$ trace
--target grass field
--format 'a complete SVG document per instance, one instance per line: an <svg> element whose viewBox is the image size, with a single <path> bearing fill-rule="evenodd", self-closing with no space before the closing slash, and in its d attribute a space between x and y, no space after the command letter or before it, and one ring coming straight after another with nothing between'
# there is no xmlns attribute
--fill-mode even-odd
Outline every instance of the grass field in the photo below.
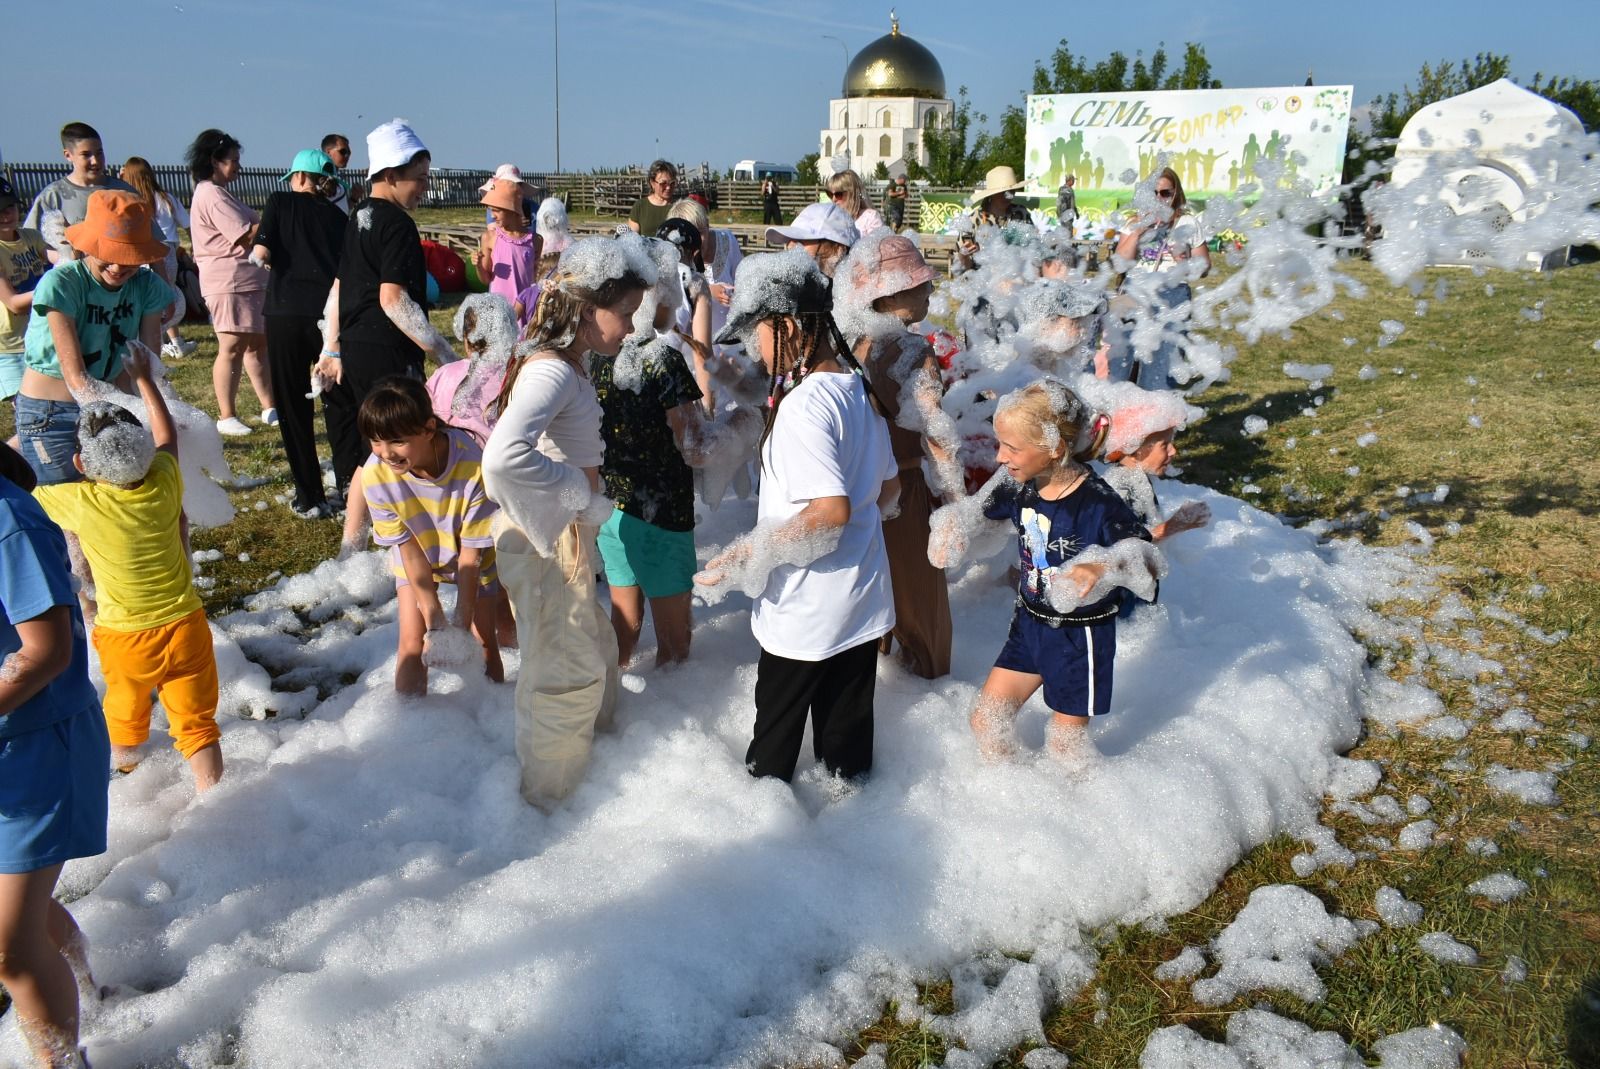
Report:
<svg viewBox="0 0 1600 1069"><path fill-rule="evenodd" d="M1289 864L1303 844L1276 840L1247 855L1203 905L1163 926L1098 932L1099 971L1091 986L1047 1016L1047 1039L1079 1066L1134 1067L1152 1030L1179 1022L1218 1039L1232 1010L1262 1004L1368 1049L1379 1036L1438 1021L1467 1038L1471 1067L1590 1067L1600 1063L1600 775L1578 736L1600 737L1600 644L1597 640L1600 467L1591 454L1600 436L1600 270L1582 267L1543 277L1439 271L1425 279L1426 315L1412 292L1392 289L1363 263L1350 268L1372 291L1300 324L1292 337L1241 347L1231 378L1201 397L1209 418L1179 439L1186 476L1292 519L1340 521L1365 542L1400 544L1414 521L1439 539L1427 560L1449 570L1439 585L1481 615L1468 626L1442 634L1429 626L1426 640L1480 654L1504 666L1503 697L1544 725L1537 735L1495 732L1482 723L1462 742L1435 741L1410 731L1369 734L1349 756L1378 760L1386 769L1382 790L1403 802L1418 794L1431 804L1440 844L1421 853L1373 845L1367 838L1394 833L1330 811L1323 816L1345 845L1373 854L1353 866L1297 877ZM1188 945L1202 945L1230 922L1253 888L1271 883L1300 883L1345 917L1375 919L1374 894L1381 885L1397 887L1427 910L1420 930L1447 930L1479 951L1478 966L1443 965L1418 950L1414 933L1382 930L1321 971L1329 994L1315 1005L1260 992L1221 1009L1198 1006L1185 983L1159 983L1152 970ZM290 492L276 432L263 429L226 447L236 473L276 480L257 490L234 494L240 517L223 529L195 532L195 549L221 549L225 560L208 566L207 610L224 613L277 575L303 571L337 550L337 524L297 520L277 498ZM875 1049L895 1068L941 1063L944 1040L900 1019L894 1006L859 1038L853 1058ZM1481 774L1493 762L1540 768L1559 761L1559 807L1539 808L1490 794ZM209 330L187 328L202 350L172 367L172 380L184 398L211 410ZM1527 895L1500 906L1466 893L1473 879L1508 871L1532 885ZM1456 716L1475 713L1470 682L1436 676L1426 675ZM1332 378L1317 391L1281 372L1288 361L1335 364ZM1569 636L1551 646L1483 609ZM930 1010L951 1012L951 986L942 981L921 992ZM1444 502L1412 504L1397 490L1427 491L1449 486ZM1527 962L1527 980L1508 984L1500 976L1511 954ZM1381 319L1407 324L1393 344L1378 348ZM1374 649L1373 657L1403 677L1408 656ZM1494 840L1500 855L1481 858L1465 848L1473 836ZM1246 437L1242 424L1252 414L1270 421L1265 433ZM240 414L253 421L258 408L245 385ZM1427 614L1433 608L1399 605L1392 611ZM449 307L432 314L448 333ZM1003 1064L1022 1065L1022 1049Z"/></svg>

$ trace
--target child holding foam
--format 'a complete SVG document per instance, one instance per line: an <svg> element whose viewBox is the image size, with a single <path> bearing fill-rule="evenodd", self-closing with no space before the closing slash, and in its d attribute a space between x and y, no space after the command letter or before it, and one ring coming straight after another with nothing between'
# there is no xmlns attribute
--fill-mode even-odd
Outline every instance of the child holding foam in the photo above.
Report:
<svg viewBox="0 0 1600 1069"><path fill-rule="evenodd" d="M145 346L133 344L123 362L149 415L149 430L126 408L107 401L92 401L81 408L72 463L83 479L39 486L35 496L60 527L76 533L96 577L98 610L92 635L106 683L104 706L115 766L126 773L140 763L142 746L149 738L152 688L159 695L176 748L186 758L200 792L216 785L224 770L215 716L219 684L209 624L192 582L192 570L184 548L183 485L177 457L177 431L152 374L153 356Z"/></svg>
<svg viewBox="0 0 1600 1069"><path fill-rule="evenodd" d="M1106 427L1071 390L1055 380L1046 379L1003 397L994 420L999 462L1008 479L997 476L977 500L990 524L1015 526L1020 558L1019 589L1009 635L978 697L970 719L982 753L992 759L1010 756L1016 748L1012 728L1018 709L1041 688L1053 715L1047 745L1054 757L1078 762L1095 753L1086 731L1090 718L1109 714L1121 585L1145 590L1161 566L1159 555L1141 545L1151 537L1129 507L1083 463L1097 452ZM963 529L961 503L942 507L933 517L930 561L941 568L958 562L978 532Z"/></svg>
<svg viewBox="0 0 1600 1069"><path fill-rule="evenodd" d="M392 548L392 568L397 587L399 638L394 686L400 694L425 695L429 666L456 663L467 644L466 630L474 631L482 648L486 674L497 683L505 678L496 635L494 604L499 588L495 572L491 520L498 508L484 493L481 448L472 434L439 421L424 384L406 375L379 379L360 406L357 425L373 451L362 470L361 490L372 518L375 542ZM454 583L458 589L455 620L448 619L437 595L440 583Z"/></svg>

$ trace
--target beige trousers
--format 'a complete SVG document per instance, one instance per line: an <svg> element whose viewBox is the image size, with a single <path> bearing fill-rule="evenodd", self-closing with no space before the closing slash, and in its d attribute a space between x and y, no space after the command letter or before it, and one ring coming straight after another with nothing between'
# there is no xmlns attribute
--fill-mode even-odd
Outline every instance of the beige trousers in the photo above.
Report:
<svg viewBox="0 0 1600 1069"><path fill-rule="evenodd" d="M596 599L594 527L571 525L559 537L553 557L538 554L524 534L501 513L495 520L496 561L500 580L508 592L521 648L521 667L515 690L516 748L522 772L521 791L526 801L547 810L570 794L581 780L588 764L594 731L611 727L618 686L616 634Z"/></svg>

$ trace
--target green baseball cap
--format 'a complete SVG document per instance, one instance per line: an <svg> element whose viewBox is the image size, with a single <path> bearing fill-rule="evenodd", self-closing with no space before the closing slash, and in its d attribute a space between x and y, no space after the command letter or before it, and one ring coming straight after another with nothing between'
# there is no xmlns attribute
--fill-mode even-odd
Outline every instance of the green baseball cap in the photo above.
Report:
<svg viewBox="0 0 1600 1069"><path fill-rule="evenodd" d="M301 172L323 177L333 178L343 188L345 184L338 174L338 168L329 156L318 149L306 149L298 151L289 169L279 181L288 182L294 173Z"/></svg>

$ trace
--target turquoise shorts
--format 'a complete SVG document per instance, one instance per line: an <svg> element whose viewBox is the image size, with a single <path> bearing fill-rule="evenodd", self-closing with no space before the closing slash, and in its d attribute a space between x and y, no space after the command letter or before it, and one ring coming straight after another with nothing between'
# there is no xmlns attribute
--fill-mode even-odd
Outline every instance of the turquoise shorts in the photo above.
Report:
<svg viewBox="0 0 1600 1069"><path fill-rule="evenodd" d="M599 530L597 544L603 560L608 584L615 587L641 587L646 598L659 598L683 594L691 591L697 566L693 531L669 531L617 510Z"/></svg>
<svg viewBox="0 0 1600 1069"><path fill-rule="evenodd" d="M0 353L0 400L8 400L19 394L24 368L24 353Z"/></svg>

